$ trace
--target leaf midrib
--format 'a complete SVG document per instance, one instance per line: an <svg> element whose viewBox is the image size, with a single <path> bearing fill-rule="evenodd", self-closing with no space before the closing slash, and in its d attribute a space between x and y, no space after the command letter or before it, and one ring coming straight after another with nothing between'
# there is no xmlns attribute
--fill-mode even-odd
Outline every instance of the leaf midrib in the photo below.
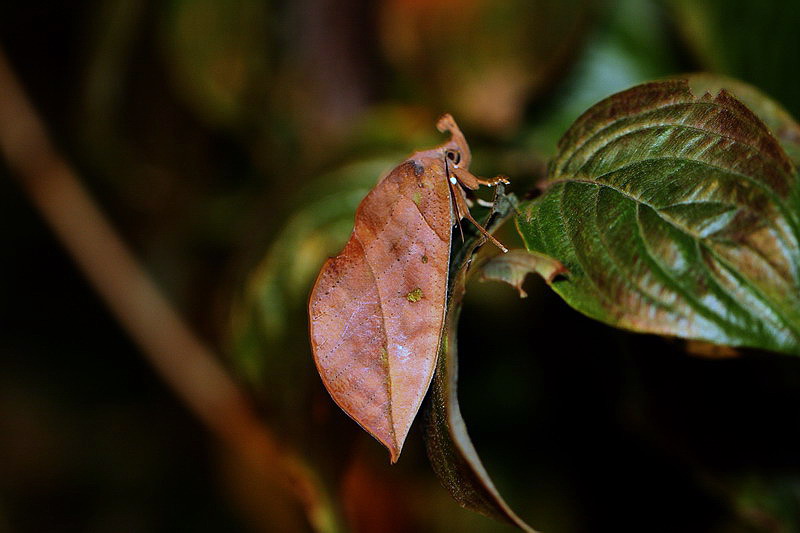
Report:
<svg viewBox="0 0 800 533"><path fill-rule="evenodd" d="M660 213L661 209L622 190L608 183L597 181L601 178L606 177L614 173L621 172L646 162L655 161L689 161L726 173L738 176L752 184L767 195L793 230L795 240L800 242L800 228L796 226L793 219L787 212L780 197L764 183L738 171L696 159L672 156L659 156L640 159L600 174L595 179L572 177L560 178L547 182L546 186L549 188L560 183L573 182L593 184L610 188L638 203L644 204ZM751 211L750 207L746 205L730 204ZM665 220L673 224L677 229L683 228L665 218ZM778 229L767 220L771 227L781 233Z"/></svg>

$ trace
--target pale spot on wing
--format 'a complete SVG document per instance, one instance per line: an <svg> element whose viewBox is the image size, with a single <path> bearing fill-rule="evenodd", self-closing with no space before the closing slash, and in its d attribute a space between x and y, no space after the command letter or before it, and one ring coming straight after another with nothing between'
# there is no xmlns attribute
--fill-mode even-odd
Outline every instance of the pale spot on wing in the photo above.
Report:
<svg viewBox="0 0 800 533"><path fill-rule="evenodd" d="M403 345L395 344L392 347L394 354L400 359L404 361L408 359L411 354L411 350Z"/></svg>

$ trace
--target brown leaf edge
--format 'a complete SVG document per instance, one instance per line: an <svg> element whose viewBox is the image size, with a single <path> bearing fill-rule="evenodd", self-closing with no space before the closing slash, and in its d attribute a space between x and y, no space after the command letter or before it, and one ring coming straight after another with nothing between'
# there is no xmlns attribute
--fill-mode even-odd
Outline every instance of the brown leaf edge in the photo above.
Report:
<svg viewBox="0 0 800 533"><path fill-rule="evenodd" d="M756 87L738 79L707 72L697 72L672 77L671 79L686 79L694 95L701 95L706 93L717 94L723 89L732 94L760 118L779 142L796 167L800 167L800 126L789 112L779 103L768 96Z"/></svg>
<svg viewBox="0 0 800 533"><path fill-rule="evenodd" d="M512 249L507 253L493 256L480 268L479 281L498 281L507 283L518 291L520 298L526 298L527 294L521 287L529 274L537 273L549 284L558 276L568 274L568 270L560 261L545 255L523 249Z"/></svg>
<svg viewBox="0 0 800 533"><path fill-rule="evenodd" d="M424 410L424 437L427 453L433 469L440 481L457 503L463 507L499 521L508 523L530 533L537 532L517 516L501 496L483 465L469 437L457 400L457 343L456 336L458 320L469 274L474 271L478 261L473 264L477 250L484 240L477 232L471 232L463 245L452 253L450 267L450 282L448 292L448 305L437 364L430 392L426 400ZM490 231L496 229L514 213L516 201L513 196L504 194L504 187L500 184L495 192L494 206L488 215L485 227Z"/></svg>

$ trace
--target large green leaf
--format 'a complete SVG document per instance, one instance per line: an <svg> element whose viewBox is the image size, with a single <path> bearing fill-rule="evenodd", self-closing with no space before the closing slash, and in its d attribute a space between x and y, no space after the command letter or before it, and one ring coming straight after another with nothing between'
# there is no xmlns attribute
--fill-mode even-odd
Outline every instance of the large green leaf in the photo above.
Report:
<svg viewBox="0 0 800 533"><path fill-rule="evenodd" d="M516 222L528 249L560 259L571 272L567 279L554 282L553 287L570 305L593 318L627 329L800 354L800 207L796 169L764 122L727 91L695 97L685 79L643 84L609 97L591 108L575 122L559 143L559 153L551 165L545 194L521 207Z"/></svg>

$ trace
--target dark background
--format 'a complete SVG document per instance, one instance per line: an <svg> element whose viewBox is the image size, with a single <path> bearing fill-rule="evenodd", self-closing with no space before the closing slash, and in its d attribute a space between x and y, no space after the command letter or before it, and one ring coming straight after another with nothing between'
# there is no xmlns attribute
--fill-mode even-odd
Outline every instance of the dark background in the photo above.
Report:
<svg viewBox="0 0 800 533"><path fill-rule="evenodd" d="M706 70L740 77L767 92L797 116L800 6L795 2L516 1L304 0L289 2L250 0L108 0L101 2L11 2L0 5L0 44L63 155L159 286L254 400L266 424L300 457L332 495L337 520L353 531L492 531L509 529L459 508L438 484L425 459L419 428L413 428L399 464L389 467L386 453L332 405L313 370L306 333L305 297L322 259L338 250L349 231L354 203L378 177L412 150L438 143L434 119L443 111L453 112L471 143L478 174L508 173L519 196L533 187L567 125L599 98L639 82L686 71ZM569 309L538 280L529 280L524 301L511 288L489 283L470 287L461 321L460 398L473 441L497 484L520 514L542 531L800 531L800 363L787 356L749 352L735 359L689 356L682 342L614 331ZM310 528L298 509L265 505L281 488L265 486L190 413L134 346L30 203L6 161L0 160L0 227L3 273L0 295L0 531L302 531ZM505 228L504 243L518 245L512 228Z"/></svg>

